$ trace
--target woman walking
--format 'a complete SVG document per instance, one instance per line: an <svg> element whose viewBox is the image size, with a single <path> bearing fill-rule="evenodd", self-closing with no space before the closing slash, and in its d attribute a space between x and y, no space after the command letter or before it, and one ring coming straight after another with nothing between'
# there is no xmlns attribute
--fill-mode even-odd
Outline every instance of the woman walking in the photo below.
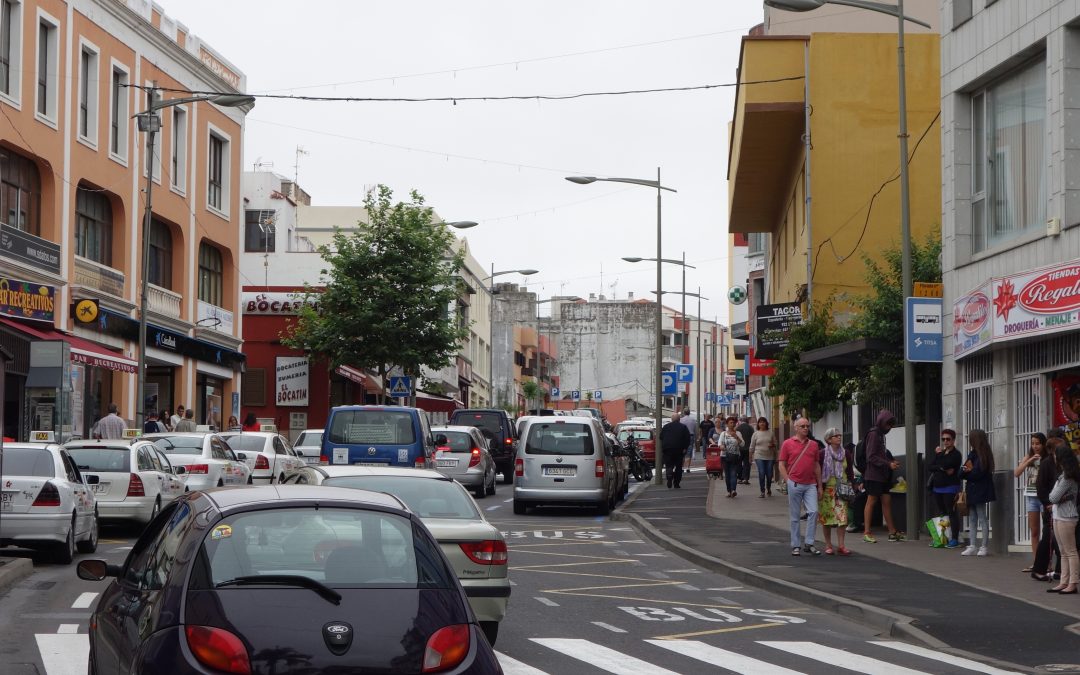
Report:
<svg viewBox="0 0 1080 675"><path fill-rule="evenodd" d="M824 553L829 556L834 554L831 537L832 529L836 530L838 547L835 551L842 556L848 556L851 552L845 546L845 529L848 522L847 503L840 495L842 485L852 486L854 481L854 457L849 455L842 445L842 432L836 428L829 428L825 435L825 448L822 454L822 466L821 475L823 488L818 500L818 519L823 528L823 533L826 546Z"/></svg>
<svg viewBox="0 0 1080 675"><path fill-rule="evenodd" d="M719 437L719 444L722 449L722 458L724 469L725 482L728 492L727 497L732 498L736 497L739 472L741 461L741 450L742 440L736 429L737 417L730 416L725 420L726 427Z"/></svg>
<svg viewBox="0 0 1080 675"><path fill-rule="evenodd" d="M962 455L955 445L956 432L951 429L943 429L940 438L941 444L935 448L935 454L929 459L930 485L934 496L937 515L948 517L950 526L950 537L943 547L952 548L959 546L960 519L956 511L956 501L961 490L960 470L962 463Z"/></svg>
<svg viewBox="0 0 1080 675"><path fill-rule="evenodd" d="M1060 472L1049 498L1053 506L1053 522L1054 534L1061 552L1061 578L1058 586L1047 589L1047 592L1063 594L1077 594L1080 581L1080 557L1077 550L1076 527L1079 518L1077 500L1080 487L1080 462L1067 444L1056 448L1055 457Z"/></svg>
<svg viewBox="0 0 1080 675"><path fill-rule="evenodd" d="M1031 538L1032 555L1036 557L1040 536L1043 506L1038 497L1037 486L1037 479L1040 465L1046 454L1046 438L1044 434L1038 432L1031 435L1029 442L1029 449L1027 454L1014 469L1014 477L1019 478L1023 476L1025 488L1024 493L1025 507ZM1033 565L1021 570L1026 573L1030 573L1035 570Z"/></svg>
<svg viewBox="0 0 1080 675"><path fill-rule="evenodd" d="M960 554L964 556L976 555L980 557L988 556L989 532L989 504L997 500L993 482L994 462L993 453L989 445L986 431L974 428L969 434L968 441L970 450L960 473L967 482L966 490L969 507L970 530L971 544ZM978 531L981 525L982 532L982 545L978 546Z"/></svg>
<svg viewBox="0 0 1080 675"><path fill-rule="evenodd" d="M750 444L750 459L756 465L759 482L760 497L772 496L772 488L774 467L776 459L777 446L775 437L769 427L768 420L764 417L759 417Z"/></svg>

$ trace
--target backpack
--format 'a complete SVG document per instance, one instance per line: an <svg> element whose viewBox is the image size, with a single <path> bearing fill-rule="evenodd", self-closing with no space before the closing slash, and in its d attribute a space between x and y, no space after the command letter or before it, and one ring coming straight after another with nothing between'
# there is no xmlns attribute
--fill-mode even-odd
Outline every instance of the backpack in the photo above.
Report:
<svg viewBox="0 0 1080 675"><path fill-rule="evenodd" d="M874 431L871 429L857 445L855 450L854 457L855 467L859 472L860 474L865 473L867 466L866 445L868 436Z"/></svg>

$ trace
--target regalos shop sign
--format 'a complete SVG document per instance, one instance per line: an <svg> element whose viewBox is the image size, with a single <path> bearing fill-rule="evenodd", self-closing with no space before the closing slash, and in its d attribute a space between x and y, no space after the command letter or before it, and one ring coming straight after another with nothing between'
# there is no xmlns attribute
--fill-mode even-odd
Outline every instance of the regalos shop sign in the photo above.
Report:
<svg viewBox="0 0 1080 675"><path fill-rule="evenodd" d="M1080 260L1069 263L1009 276L992 280L990 298L993 315L993 339L1003 341L1035 335L1041 335L1070 330L1080 327Z"/></svg>
<svg viewBox="0 0 1080 675"><path fill-rule="evenodd" d="M953 307L953 336L954 358L958 358L975 351L991 343L992 332L990 294L990 283L983 286L957 299Z"/></svg>

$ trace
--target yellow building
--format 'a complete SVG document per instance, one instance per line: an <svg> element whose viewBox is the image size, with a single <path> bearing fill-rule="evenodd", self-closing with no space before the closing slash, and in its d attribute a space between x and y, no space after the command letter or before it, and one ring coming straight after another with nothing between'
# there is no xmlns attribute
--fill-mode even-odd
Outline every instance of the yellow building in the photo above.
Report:
<svg viewBox="0 0 1080 675"><path fill-rule="evenodd" d="M844 312L845 297L865 293L863 253L880 260L883 250L900 245L897 55L895 33L814 33L809 36L748 36L743 38L729 159L729 233L766 233L764 304L805 301L809 275L812 302L820 302L835 294L834 311ZM916 242L940 231L941 191L939 36L935 34L907 35L906 55L911 194L911 232ZM809 114L810 149L807 157L804 129Z"/></svg>

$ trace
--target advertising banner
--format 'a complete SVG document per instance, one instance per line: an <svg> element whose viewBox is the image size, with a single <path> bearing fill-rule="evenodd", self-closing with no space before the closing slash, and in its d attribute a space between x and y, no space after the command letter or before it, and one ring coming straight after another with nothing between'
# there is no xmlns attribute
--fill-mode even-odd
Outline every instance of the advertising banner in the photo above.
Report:
<svg viewBox="0 0 1080 675"><path fill-rule="evenodd" d="M991 285L987 283L955 300L953 307L953 357L957 358L974 352L990 344L992 331L992 323L990 319L991 308L989 294Z"/></svg>
<svg viewBox="0 0 1080 675"><path fill-rule="evenodd" d="M276 357L276 405L281 406L308 406L309 377L309 365L307 357Z"/></svg>
<svg viewBox="0 0 1080 675"><path fill-rule="evenodd" d="M758 358L754 349L749 349L749 374L753 376L771 376L775 375L775 360Z"/></svg>
<svg viewBox="0 0 1080 675"><path fill-rule="evenodd" d="M1036 335L1045 335L1075 329L1080 323L1080 260L1057 265L991 280L991 301L993 308L993 339L998 342Z"/></svg>
<svg viewBox="0 0 1080 675"><path fill-rule="evenodd" d="M242 301L243 315L296 315L300 307L307 303L317 308L317 303L307 297L305 293L301 291L295 292L244 292Z"/></svg>
<svg viewBox="0 0 1080 675"><path fill-rule="evenodd" d="M802 312L800 303L786 303L773 305L761 305L756 310L756 320L757 354L763 358L772 358L779 354L788 344L788 339L791 329L802 323Z"/></svg>
<svg viewBox="0 0 1080 675"><path fill-rule="evenodd" d="M1063 431L1067 440L1075 452L1080 452L1080 373L1071 372L1056 374L1051 382L1052 424Z"/></svg>
<svg viewBox="0 0 1080 675"><path fill-rule="evenodd" d="M21 319L41 321L52 324L54 320L54 309L55 287L7 278L0 278L0 315Z"/></svg>

